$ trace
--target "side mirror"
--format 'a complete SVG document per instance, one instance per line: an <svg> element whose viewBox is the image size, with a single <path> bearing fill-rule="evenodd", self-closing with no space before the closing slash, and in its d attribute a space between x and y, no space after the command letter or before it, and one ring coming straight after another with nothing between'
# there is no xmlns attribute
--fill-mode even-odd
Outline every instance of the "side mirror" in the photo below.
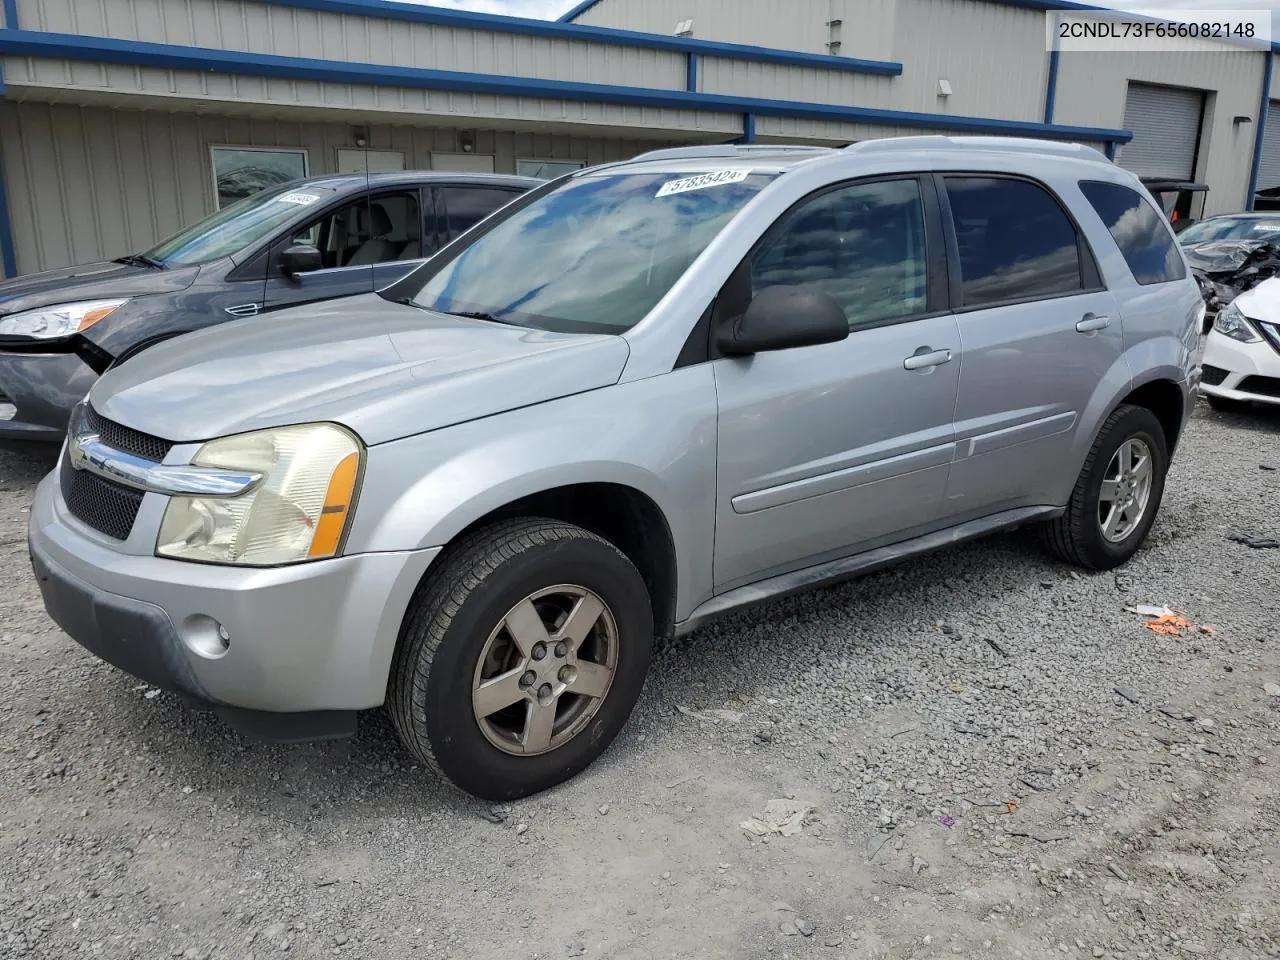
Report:
<svg viewBox="0 0 1280 960"><path fill-rule="evenodd" d="M320 251L310 244L300 243L288 247L280 254L280 268L288 277L295 277L300 274L320 269L323 265Z"/></svg>
<svg viewBox="0 0 1280 960"><path fill-rule="evenodd" d="M847 339L849 332L848 321L842 309L828 294L813 286L773 286L760 291L753 299L742 316L721 328L717 335L717 345L722 355L741 356L760 352L831 343Z"/></svg>

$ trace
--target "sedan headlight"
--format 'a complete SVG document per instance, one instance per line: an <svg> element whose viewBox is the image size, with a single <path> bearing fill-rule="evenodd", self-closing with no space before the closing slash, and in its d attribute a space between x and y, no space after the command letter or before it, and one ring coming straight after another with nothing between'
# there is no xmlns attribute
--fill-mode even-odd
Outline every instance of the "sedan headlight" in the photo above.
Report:
<svg viewBox="0 0 1280 960"><path fill-rule="evenodd" d="M86 301L64 304L13 314L0 320L0 335L21 336L39 339L58 339L86 330L129 301L124 299Z"/></svg>
<svg viewBox="0 0 1280 960"><path fill-rule="evenodd" d="M1234 340L1247 343L1261 341L1261 336L1254 327L1236 305L1232 303L1218 313L1213 326L1214 330Z"/></svg>
<svg viewBox="0 0 1280 960"><path fill-rule="evenodd" d="M213 563L254 566L269 566L335 556L340 550L353 510L363 459L363 446L350 432L334 424L318 423L264 430L206 442L192 461L193 465L262 474L262 480L245 493L234 497L172 497L165 511L156 545L157 556Z"/></svg>

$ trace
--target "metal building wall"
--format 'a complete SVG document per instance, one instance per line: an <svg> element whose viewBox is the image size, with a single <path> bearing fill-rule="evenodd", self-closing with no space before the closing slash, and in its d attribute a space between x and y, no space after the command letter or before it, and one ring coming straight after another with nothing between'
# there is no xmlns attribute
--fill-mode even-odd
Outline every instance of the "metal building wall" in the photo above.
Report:
<svg viewBox="0 0 1280 960"><path fill-rule="evenodd" d="M685 58L681 53L442 26L255 3L250 0L18 0L20 22L28 29L281 55L314 57L332 60L524 76L540 79L601 82L667 89L685 88Z"/></svg>
<svg viewBox="0 0 1280 960"><path fill-rule="evenodd" d="M0 151L5 169L20 274L141 251L215 209L209 150L211 145L300 147L306 149L312 175L335 171L338 147L351 147L351 126L343 123L119 110L71 105L0 102ZM667 142L583 137L536 132L476 130L474 153L494 155L497 173L514 173L516 159L568 159L594 164L627 158ZM369 127L369 148L403 151L407 169L428 169L432 152L461 152L458 129L375 125Z"/></svg>
<svg viewBox="0 0 1280 960"><path fill-rule="evenodd" d="M832 0L602 0L572 22L580 24L671 35L680 21L693 18L695 38L825 54L828 37L827 21L831 18ZM843 49L843 55L875 56Z"/></svg>
<svg viewBox="0 0 1280 960"><path fill-rule="evenodd" d="M1206 196L1204 214L1242 210L1245 202L1253 150L1254 125L1232 123L1233 116L1242 115L1257 119L1266 55L1241 48L1228 48L1218 52L1174 52L1120 56L1111 53L1069 52L1061 54L1054 121L1065 124L1079 123L1085 118L1098 126L1122 127L1128 81L1208 90L1195 178L1211 184Z"/></svg>
<svg viewBox="0 0 1280 960"><path fill-rule="evenodd" d="M383 113L383 122L421 123L424 114L470 125L487 121L516 121L634 129L637 136L670 130L721 138L741 134L740 115L529 97L500 96L399 87L282 79L24 57L6 57L2 60L11 99L32 99L108 97L121 101L141 95L151 99L150 109L219 109L221 104L359 112L362 117L376 120Z"/></svg>

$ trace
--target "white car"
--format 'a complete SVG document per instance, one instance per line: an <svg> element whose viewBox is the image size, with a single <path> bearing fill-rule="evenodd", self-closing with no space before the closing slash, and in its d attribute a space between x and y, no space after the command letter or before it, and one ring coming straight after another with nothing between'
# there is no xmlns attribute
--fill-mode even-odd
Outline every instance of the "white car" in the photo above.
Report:
<svg viewBox="0 0 1280 960"><path fill-rule="evenodd" d="M1217 316L1207 338L1203 363L1201 390L1215 409L1237 409L1249 401L1268 404L1280 404L1280 278L1271 278L1239 296Z"/></svg>

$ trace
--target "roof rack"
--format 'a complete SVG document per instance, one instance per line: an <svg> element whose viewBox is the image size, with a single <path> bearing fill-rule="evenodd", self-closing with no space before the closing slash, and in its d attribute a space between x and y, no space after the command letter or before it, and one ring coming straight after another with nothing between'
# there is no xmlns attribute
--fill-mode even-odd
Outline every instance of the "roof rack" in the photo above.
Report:
<svg viewBox="0 0 1280 960"><path fill-rule="evenodd" d="M818 146L783 144L777 145L759 144L723 144L719 145L704 145L659 149L634 156L629 162L692 158L725 158L758 155L797 154L819 154L836 152L831 148Z"/></svg>
<svg viewBox="0 0 1280 960"><path fill-rule="evenodd" d="M1080 143L1016 137L975 136L921 135L878 139L856 142L843 149L848 152L867 153L946 148L966 150L980 150L1064 156L1086 159L1106 159L1096 148Z"/></svg>

